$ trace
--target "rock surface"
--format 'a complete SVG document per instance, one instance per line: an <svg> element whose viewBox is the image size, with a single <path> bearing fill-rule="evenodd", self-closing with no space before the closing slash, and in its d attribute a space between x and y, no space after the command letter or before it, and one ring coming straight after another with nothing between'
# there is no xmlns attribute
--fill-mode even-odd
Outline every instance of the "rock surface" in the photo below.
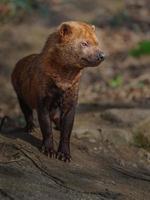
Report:
<svg viewBox="0 0 150 200"><path fill-rule="evenodd" d="M142 200L140 199L149 200L150 192L150 171L149 152L138 148L131 145L129 141L132 134L127 132L128 126L125 129L126 123L122 124L118 129L118 123L109 122L101 117L101 111L96 112L94 111L86 111L77 113L72 139L71 149L73 158L71 163L64 163L58 160L48 158L39 151L41 136L40 132L38 128L30 135L23 132L22 129L2 129L0 136L0 199L5 200L35 200L40 199L49 200L47 199L60 200L67 199L74 200L78 199L87 200L125 200ZM56 130L55 135L55 144L57 147L58 143L59 134ZM122 125L124 129L121 128Z"/></svg>

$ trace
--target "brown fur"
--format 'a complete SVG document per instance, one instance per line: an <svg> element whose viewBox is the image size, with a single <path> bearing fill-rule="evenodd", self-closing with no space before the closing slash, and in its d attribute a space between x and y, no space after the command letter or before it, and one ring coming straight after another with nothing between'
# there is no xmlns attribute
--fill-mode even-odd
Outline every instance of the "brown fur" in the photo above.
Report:
<svg viewBox="0 0 150 200"><path fill-rule="evenodd" d="M63 115L65 112L67 117L67 114L76 103L78 94L79 83L81 75L82 69L91 65L96 67L102 60L97 60L95 56L100 52L97 39L95 33L94 28L87 24L80 22L75 22L71 22L67 22L60 25L57 30L50 35L43 48L41 53L37 54L30 55L22 59L17 63L15 68L12 74L12 83L17 94L22 109L25 115L26 120L28 125L32 120L30 115L28 120L28 112L26 115L26 107L30 110L36 109L39 114L44 113L39 108L42 103L40 102L44 101L43 105L47 105L50 115L50 119L56 123L56 110L60 112L59 116L57 112L57 119L60 124L60 129L63 133L63 123L66 123L67 128L66 128L65 132L69 131L67 136L66 137L70 138L71 131L72 127L68 131L69 127L66 121L61 123L61 119L63 121ZM64 158L65 161L70 159L65 155L69 155L69 150L62 150L61 143L59 146L58 152L61 152L61 157L59 154L59 158ZM42 126L42 122L40 122L40 115L39 120L43 136L43 143L45 146L45 140L51 140L50 138L52 134L50 132L47 139L45 139L46 131ZM82 41L86 41L89 45L90 44L89 48L85 48L81 47ZM74 115L72 113L72 125ZM48 121L46 125L50 126ZM61 132L62 138L64 138L63 134ZM44 114L41 120L45 117ZM47 148L45 151L49 151ZM51 129L48 130L51 132ZM51 149L54 147L50 147Z"/></svg>

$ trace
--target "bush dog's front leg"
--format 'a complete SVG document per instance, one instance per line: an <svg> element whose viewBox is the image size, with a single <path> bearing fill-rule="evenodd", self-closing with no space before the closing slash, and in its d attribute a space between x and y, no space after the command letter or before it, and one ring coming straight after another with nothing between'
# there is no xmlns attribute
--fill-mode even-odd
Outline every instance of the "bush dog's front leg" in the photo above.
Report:
<svg viewBox="0 0 150 200"><path fill-rule="evenodd" d="M71 158L70 153L70 139L71 133L73 126L75 111L76 103L72 103L68 108L61 110L61 114L60 129L61 133L60 137L60 141L57 154L57 158L66 162L66 161L70 162Z"/></svg>
<svg viewBox="0 0 150 200"><path fill-rule="evenodd" d="M53 157L55 153L54 151L53 144L53 140L52 127L52 123L50 119L49 110L47 105L45 104L47 103L42 103L40 102L38 106L37 115L38 113L38 118L40 126L40 127L42 134L43 137L42 150L47 156Z"/></svg>

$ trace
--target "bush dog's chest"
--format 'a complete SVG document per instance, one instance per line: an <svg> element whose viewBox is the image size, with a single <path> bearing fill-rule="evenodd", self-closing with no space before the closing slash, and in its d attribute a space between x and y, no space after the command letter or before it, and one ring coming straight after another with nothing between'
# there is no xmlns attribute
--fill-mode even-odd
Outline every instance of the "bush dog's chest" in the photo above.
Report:
<svg viewBox="0 0 150 200"><path fill-rule="evenodd" d="M77 98L78 94L79 85L81 74L81 72L78 72L74 73L68 73L70 74L65 73L65 75L61 74L61 76L52 73L51 75L47 77L47 83L43 85L46 85L43 92L43 98L41 95L41 98L45 99L47 103L49 106L53 106L52 105L56 107L67 106L67 104ZM40 92L39 94L41 94Z"/></svg>

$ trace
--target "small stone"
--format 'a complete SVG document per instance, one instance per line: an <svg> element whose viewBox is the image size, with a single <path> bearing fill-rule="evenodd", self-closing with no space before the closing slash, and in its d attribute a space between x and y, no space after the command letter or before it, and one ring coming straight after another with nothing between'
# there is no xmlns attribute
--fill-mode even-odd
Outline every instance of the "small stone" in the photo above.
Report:
<svg viewBox="0 0 150 200"><path fill-rule="evenodd" d="M89 142L94 143L96 143L96 140L91 138L90 137Z"/></svg>

